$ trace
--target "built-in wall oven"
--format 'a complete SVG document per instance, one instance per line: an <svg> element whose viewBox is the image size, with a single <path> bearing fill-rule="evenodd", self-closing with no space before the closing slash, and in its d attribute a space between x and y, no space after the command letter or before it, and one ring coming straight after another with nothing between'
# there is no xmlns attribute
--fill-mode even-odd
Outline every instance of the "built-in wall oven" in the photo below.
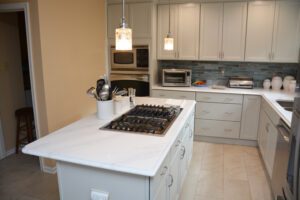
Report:
<svg viewBox="0 0 300 200"><path fill-rule="evenodd" d="M296 97L294 101L293 115L292 118L291 130L289 138L289 153L288 164L285 176L285 184L282 191L283 193L283 199L288 200L299 200L300 198L300 180L299 176L300 176L299 170L300 168L299 164L300 160L300 97Z"/></svg>
<svg viewBox="0 0 300 200"><path fill-rule="evenodd" d="M123 73L114 73L112 72L110 76L111 85L112 89L116 87L120 89L127 88L125 89L132 88L136 89L136 96L149 96L150 87L149 82L149 75L147 74L143 74L136 72L126 72L122 74Z"/></svg>

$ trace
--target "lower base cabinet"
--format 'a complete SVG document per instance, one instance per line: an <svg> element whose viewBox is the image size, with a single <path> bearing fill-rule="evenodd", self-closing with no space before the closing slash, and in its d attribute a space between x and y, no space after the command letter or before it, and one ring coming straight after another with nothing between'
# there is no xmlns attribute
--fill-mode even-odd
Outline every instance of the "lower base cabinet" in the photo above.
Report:
<svg viewBox="0 0 300 200"><path fill-rule="evenodd" d="M263 107L260 112L260 119L258 139L258 143L261 154L270 178L272 177L273 168L274 162L277 143L277 130L276 125L278 124L274 124L274 122L279 121L279 116L274 113L270 112L268 108L267 109ZM275 121L273 120L276 119Z"/></svg>

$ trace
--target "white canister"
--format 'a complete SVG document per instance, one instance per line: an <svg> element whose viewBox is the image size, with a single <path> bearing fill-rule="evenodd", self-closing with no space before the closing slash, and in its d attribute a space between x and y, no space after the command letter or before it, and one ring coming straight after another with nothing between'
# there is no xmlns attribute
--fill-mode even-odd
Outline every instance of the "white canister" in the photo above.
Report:
<svg viewBox="0 0 300 200"><path fill-rule="evenodd" d="M289 85L291 80L294 80L294 77L292 76L285 76L283 82L283 87L285 91L289 91Z"/></svg>
<svg viewBox="0 0 300 200"><path fill-rule="evenodd" d="M115 114L119 114L124 112L128 110L130 107L129 97L127 96L116 96L114 99L114 112Z"/></svg>
<svg viewBox="0 0 300 200"><path fill-rule="evenodd" d="M294 93L296 88L296 80L290 80L289 83L289 92Z"/></svg>
<svg viewBox="0 0 300 200"><path fill-rule="evenodd" d="M114 107L113 100L110 100L106 101L97 101L97 115L98 119L102 120L111 119L113 117L114 111Z"/></svg>
<svg viewBox="0 0 300 200"><path fill-rule="evenodd" d="M276 76L272 78L272 84L271 82L272 88L272 90L277 90L277 91L281 89L282 85L282 78L278 76Z"/></svg>
<svg viewBox="0 0 300 200"><path fill-rule="evenodd" d="M272 82L268 79L265 79L263 83L263 88L267 90L270 89L271 83Z"/></svg>

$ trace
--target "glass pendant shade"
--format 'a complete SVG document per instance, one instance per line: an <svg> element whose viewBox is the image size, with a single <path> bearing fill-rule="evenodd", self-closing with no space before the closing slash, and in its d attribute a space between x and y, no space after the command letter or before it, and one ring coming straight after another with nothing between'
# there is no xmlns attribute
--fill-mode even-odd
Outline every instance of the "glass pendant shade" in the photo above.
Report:
<svg viewBox="0 0 300 200"><path fill-rule="evenodd" d="M132 30L129 28L124 27L120 27L115 30L116 46L116 50L132 50Z"/></svg>
<svg viewBox="0 0 300 200"><path fill-rule="evenodd" d="M170 51L174 49L174 38L173 38L169 36L168 35L165 39L164 37L164 50Z"/></svg>

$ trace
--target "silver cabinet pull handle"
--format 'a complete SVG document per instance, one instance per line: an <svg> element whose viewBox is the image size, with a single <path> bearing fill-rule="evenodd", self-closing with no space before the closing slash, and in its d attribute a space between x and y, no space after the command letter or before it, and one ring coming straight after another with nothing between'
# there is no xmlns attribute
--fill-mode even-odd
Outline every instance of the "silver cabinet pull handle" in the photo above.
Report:
<svg viewBox="0 0 300 200"><path fill-rule="evenodd" d="M168 169L167 165L166 167L165 165L160 175L162 176L165 175Z"/></svg>
<svg viewBox="0 0 300 200"><path fill-rule="evenodd" d="M175 146L176 147L178 147L181 142L180 140L177 140L177 142Z"/></svg>
<svg viewBox="0 0 300 200"><path fill-rule="evenodd" d="M180 157L180 159L183 159L185 155L186 151L186 149L183 145L181 150L182 152L182 153Z"/></svg>
<svg viewBox="0 0 300 200"><path fill-rule="evenodd" d="M233 112L225 112L225 114L229 115L233 114Z"/></svg>
<svg viewBox="0 0 300 200"><path fill-rule="evenodd" d="M269 128L270 124L268 122L265 127L266 131L269 132Z"/></svg>
<svg viewBox="0 0 300 200"><path fill-rule="evenodd" d="M189 127L190 133L190 137L189 135L190 139L193 135L193 131L191 127Z"/></svg>
<svg viewBox="0 0 300 200"><path fill-rule="evenodd" d="M225 101L226 102L230 102L234 100L231 98L225 98L224 102Z"/></svg>
<svg viewBox="0 0 300 200"><path fill-rule="evenodd" d="M170 187L173 185L173 180L174 182L173 177L170 173L169 176L171 179L170 184L167 186Z"/></svg>

